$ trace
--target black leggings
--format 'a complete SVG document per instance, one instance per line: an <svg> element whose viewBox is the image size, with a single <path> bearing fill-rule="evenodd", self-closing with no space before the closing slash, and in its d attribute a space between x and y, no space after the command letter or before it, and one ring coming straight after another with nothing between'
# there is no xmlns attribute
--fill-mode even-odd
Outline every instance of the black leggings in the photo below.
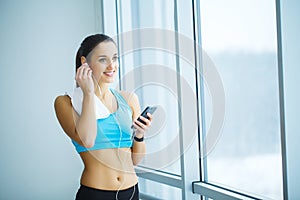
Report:
<svg viewBox="0 0 300 200"><path fill-rule="evenodd" d="M138 184L136 184L136 185L124 190L114 191L97 189L81 185L76 195L76 199L74 200L139 200L139 193Z"/></svg>

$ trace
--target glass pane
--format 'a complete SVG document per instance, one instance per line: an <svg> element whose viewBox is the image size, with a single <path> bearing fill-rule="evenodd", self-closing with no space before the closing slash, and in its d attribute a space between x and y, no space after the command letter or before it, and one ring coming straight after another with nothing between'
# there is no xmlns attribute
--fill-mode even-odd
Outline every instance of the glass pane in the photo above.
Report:
<svg viewBox="0 0 300 200"><path fill-rule="evenodd" d="M139 179L139 188L140 192L157 198L159 199L166 200L172 199L181 200L182 198L181 189L173 187L171 187L167 185L155 182L146 179L140 178Z"/></svg>
<svg viewBox="0 0 300 200"><path fill-rule="evenodd" d="M205 178L207 182L250 194L273 199L282 199L282 180L280 134L280 124L277 63L275 1L271 0L262 1L258 0L226 0L201 0L201 6L202 42L204 50L212 60L222 80L225 94L225 119L223 123L223 129L214 149L205 156L207 173ZM212 106L215 99L210 98L210 92L205 85L204 90L204 107L205 123L204 132L208 131L213 113Z"/></svg>
<svg viewBox="0 0 300 200"><path fill-rule="evenodd" d="M105 34L106 34L112 37L115 37L117 33L117 29L116 20L117 20L116 15L116 1L112 1L106 0L107 1L103 1L103 5L104 9L100 12L103 12L104 20L104 26Z"/></svg>

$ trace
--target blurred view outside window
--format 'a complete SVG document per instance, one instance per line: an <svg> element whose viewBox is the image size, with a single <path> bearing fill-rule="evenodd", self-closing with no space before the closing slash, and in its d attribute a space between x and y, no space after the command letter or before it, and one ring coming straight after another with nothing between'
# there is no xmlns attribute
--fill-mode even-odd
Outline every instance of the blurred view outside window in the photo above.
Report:
<svg viewBox="0 0 300 200"><path fill-rule="evenodd" d="M276 24L275 1L271 0L242 0L201 0L201 31L203 48L213 61L222 79L226 97L225 119L221 136L213 151L205 158L206 164L206 182L218 185L252 195L258 195L265 198L282 199L282 179L280 137L279 90L278 85ZM210 126L210 117L212 113L209 90L205 89L205 127Z"/></svg>

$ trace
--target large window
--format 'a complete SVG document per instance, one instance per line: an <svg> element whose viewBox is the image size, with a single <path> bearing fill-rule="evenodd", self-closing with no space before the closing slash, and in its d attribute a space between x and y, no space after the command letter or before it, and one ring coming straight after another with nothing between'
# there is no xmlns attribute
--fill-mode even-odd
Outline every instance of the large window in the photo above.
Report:
<svg viewBox="0 0 300 200"><path fill-rule="evenodd" d="M217 144L213 150L205 159L207 173L204 181L264 198L282 199L282 179L280 137L279 90L278 81L276 23L275 1L271 0L260 1L256 0L229 0L225 1L219 0L201 0L200 4L201 12L201 28L203 48L214 62L222 80L226 97L225 108L226 112L222 134ZM205 89L204 94L205 98L206 128L210 125L210 116L213 111L210 108L209 90Z"/></svg>
<svg viewBox="0 0 300 200"><path fill-rule="evenodd" d="M146 136L147 154L144 161L136 168L143 199L264 199L282 199L282 180L280 134L280 123L277 60L277 45L275 1L268 0L264 1L252 0L243 1L235 0L224 1L220 0L198 0L190 1L168 0L139 1L132 0L101 0L103 31L107 34L113 36L118 43L120 55L120 80L115 87L135 92L139 97L142 108L154 104L159 106L151 128Z"/></svg>

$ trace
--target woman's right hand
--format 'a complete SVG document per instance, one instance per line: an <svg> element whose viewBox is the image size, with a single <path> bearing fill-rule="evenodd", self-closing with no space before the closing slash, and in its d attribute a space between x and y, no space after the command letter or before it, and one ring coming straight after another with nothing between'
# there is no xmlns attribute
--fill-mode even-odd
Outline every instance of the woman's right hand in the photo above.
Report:
<svg viewBox="0 0 300 200"><path fill-rule="evenodd" d="M77 70L77 71L75 79L78 84L82 90L84 94L89 95L94 94L94 84L92 76L92 71L90 67L89 67L87 63L83 63Z"/></svg>

